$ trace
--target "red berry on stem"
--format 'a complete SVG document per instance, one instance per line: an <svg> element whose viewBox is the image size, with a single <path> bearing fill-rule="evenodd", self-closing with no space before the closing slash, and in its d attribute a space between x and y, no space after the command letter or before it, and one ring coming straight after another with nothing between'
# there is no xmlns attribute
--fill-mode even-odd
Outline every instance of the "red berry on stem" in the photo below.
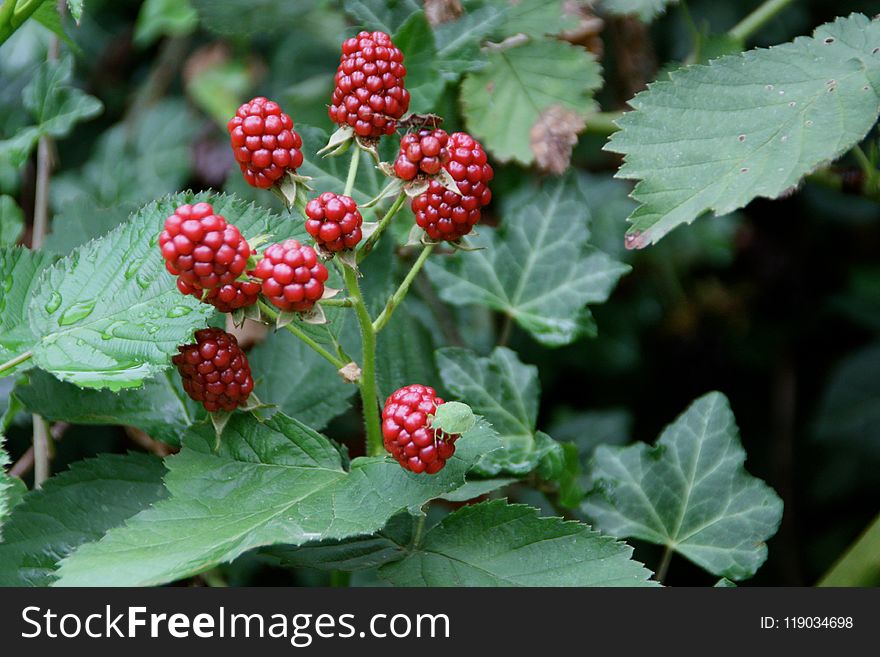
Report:
<svg viewBox="0 0 880 657"><path fill-rule="evenodd" d="M173 357L172 361L181 375L184 389L191 398L201 403L210 412L221 410L230 411L245 404L254 387L254 383L246 356L241 350L234 336L216 328L201 329L195 333L196 343L178 347L179 353Z"/></svg>
<svg viewBox="0 0 880 657"><path fill-rule="evenodd" d="M305 225L307 231L314 239L316 243L331 252L337 252L346 249L353 249L360 241L362 237L361 227L363 220L356 203L351 197L330 192L325 192L308 202L306 209L307 219Z"/></svg>
<svg viewBox="0 0 880 657"><path fill-rule="evenodd" d="M406 70L403 64L403 54L392 42L390 37L382 32L371 32L362 31L355 37L347 39L342 45L342 53L336 75L329 113L331 120L342 126L350 125L358 136L376 138L394 132L397 120L409 109L410 96L404 85Z"/></svg>
<svg viewBox="0 0 880 657"><path fill-rule="evenodd" d="M460 437L456 434L445 434L431 428L430 421L436 410L445 401L437 396L434 389L420 384L414 384L396 390L386 401L382 415L382 430L385 447L402 467L415 473L435 474L445 466L446 462L455 452L454 442Z"/></svg>
<svg viewBox="0 0 880 657"><path fill-rule="evenodd" d="M168 271L179 278L189 289L210 290L233 283L245 270L251 250L248 244L236 226L227 223L221 215L214 214L211 204L202 202L194 205L186 204L179 207L165 221L164 228L158 240Z"/></svg>
<svg viewBox="0 0 880 657"><path fill-rule="evenodd" d="M230 313L238 309L254 305L258 300L261 289L260 283L256 281L244 281L236 280L231 283L206 291L191 286L178 277L178 289L184 294L193 296L212 305L221 312ZM253 275L253 272L248 272L248 275Z"/></svg>
<svg viewBox="0 0 880 657"><path fill-rule="evenodd" d="M263 97L257 97L246 103L241 105L235 115L227 124L234 155L247 182L252 186L265 189L270 187L289 170L295 172L303 162L302 147L302 140L295 130L292 119L282 111L278 104Z"/></svg>
<svg viewBox="0 0 880 657"><path fill-rule="evenodd" d="M412 180L420 173L430 175L436 175L450 159L450 152L447 146L449 139L448 133L440 129L431 130L425 128L417 133L407 133L401 140L400 149L394 165L395 175L404 180Z"/></svg>
<svg viewBox="0 0 880 657"><path fill-rule="evenodd" d="M266 249L253 274L262 281L262 292L273 305L284 311L308 312L324 294L324 284L328 277L328 272L325 266L320 262L314 249L293 239L288 239L281 243L271 245Z"/></svg>

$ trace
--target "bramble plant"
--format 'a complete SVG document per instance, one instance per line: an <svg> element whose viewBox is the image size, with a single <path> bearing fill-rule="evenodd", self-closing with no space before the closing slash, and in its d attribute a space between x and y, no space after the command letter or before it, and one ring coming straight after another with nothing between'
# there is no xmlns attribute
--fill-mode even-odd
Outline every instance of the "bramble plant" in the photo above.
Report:
<svg viewBox="0 0 880 657"><path fill-rule="evenodd" d="M10 194L0 204L0 377L8 377L0 432L31 418L30 465L0 470L0 585L158 585L191 578L208 585L240 580L248 564L269 561L294 573L327 571L333 584L384 582L401 586L613 585L655 586L664 581L674 554L683 557L723 586L753 577L764 562L784 509L777 492L744 469L746 456L728 398L707 388L663 431L655 445L624 445L591 415L575 440L557 440L541 404L538 366L550 352L606 330L589 309L606 301L633 261L623 249L642 249L707 213L726 216L755 200L793 194L806 178L831 187L847 184L831 162L851 152L864 167L863 195L879 195L876 146L861 149L880 113L880 22L855 13L780 46L743 51L749 39L791 2L767 0L722 37L695 30L693 53L629 100L630 112L601 112L595 96L604 83L594 43L605 15L640 26L673 2L630 0L574 3L558 1L344 2L341 11L314 3L301 26L284 3L145 1L134 36L144 45L163 37L162 67L121 123L100 136L79 176L66 171L50 180L52 148L119 98L100 100L75 87L73 57L91 53L50 3L5 0L0 7L0 39L6 54L46 36L28 17L55 31L46 59L19 84L26 125L0 123L13 131L0 145L0 184L36 155L32 248L18 247L25 216ZM189 99L215 126L200 129L192 107L162 97L195 30L240 40L241 32L302 34L308 54L279 49L267 71L266 95L253 96L258 66L221 46L192 55L182 75ZM99 447L50 478L52 442L69 425L121 425L143 451L116 455ZM599 137L632 188L573 170L572 159L601 160ZM222 174L194 177L185 147L193 140ZM34 490L24 491L22 468L34 467ZM52 233L43 245L50 200L56 211ZM654 572L632 557L635 540ZM83 2L69 2L72 19L82 19ZM11 461L0 436L0 466Z"/></svg>

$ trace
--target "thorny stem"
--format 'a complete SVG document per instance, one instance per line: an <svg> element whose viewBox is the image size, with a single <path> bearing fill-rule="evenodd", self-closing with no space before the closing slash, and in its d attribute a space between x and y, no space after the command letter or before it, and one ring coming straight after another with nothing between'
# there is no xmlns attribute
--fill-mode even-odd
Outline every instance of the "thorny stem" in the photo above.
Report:
<svg viewBox="0 0 880 657"><path fill-rule="evenodd" d="M729 36L740 41L745 41L790 4L794 0L767 0L742 20L729 31Z"/></svg>
<svg viewBox="0 0 880 657"><path fill-rule="evenodd" d="M361 262L372 250L384 231L396 215L403 205L407 197L405 192L401 191L395 201L380 221L374 232L365 242L357 254L357 261Z"/></svg>
<svg viewBox="0 0 880 657"><path fill-rule="evenodd" d="M32 351L27 351L20 355L0 365L0 373L13 368L22 363L30 359L33 355Z"/></svg>
<svg viewBox="0 0 880 657"><path fill-rule="evenodd" d="M435 247L435 244L428 244L423 249L397 290L393 294L380 314L372 324L373 330L377 333L383 329L390 319L395 309L403 300L406 296L411 285Z"/></svg>
<svg viewBox="0 0 880 657"><path fill-rule="evenodd" d="M346 363L334 356L294 324L292 323L283 327L302 341L338 369L344 367ZM263 301L259 301L258 303L262 313L273 320L278 317L278 312L276 311Z"/></svg>
<svg viewBox="0 0 880 657"><path fill-rule="evenodd" d="M383 449L376 382L376 334L362 295L355 270L346 266L343 269L346 286L351 297L361 333L362 341L363 361L361 365L361 377L359 382L367 439L367 454L373 456L381 454Z"/></svg>

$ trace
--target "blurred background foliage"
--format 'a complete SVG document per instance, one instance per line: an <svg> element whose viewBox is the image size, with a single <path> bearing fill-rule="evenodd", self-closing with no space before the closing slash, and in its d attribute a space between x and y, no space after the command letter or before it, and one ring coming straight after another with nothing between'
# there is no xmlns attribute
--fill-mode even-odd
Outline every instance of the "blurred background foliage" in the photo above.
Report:
<svg viewBox="0 0 880 657"><path fill-rule="evenodd" d="M813 585L877 514L880 478L880 206L859 196L809 183L783 201L758 200L736 215L699 221L641 252L623 249L624 220L633 207L626 184L611 178L620 161L601 149L608 132L588 121L573 151L572 162L588 200L593 244L632 266L607 303L594 309L599 335L551 350L514 328L510 342L524 362L539 364L542 398L538 424L559 441L574 441L585 463L596 445L652 440L693 399L714 388L729 396L741 430L750 472L772 485L786 501L782 530L770 541L769 560L752 582L763 585ZM465 0L461 2L285 0L88 0L78 27L68 13L44 15L26 23L0 47L0 139L31 123L21 111L21 92L45 58L55 31L74 60L74 84L102 102L105 111L58 141L51 191L54 230L46 247L60 254L121 222L134 208L161 195L183 189L219 188L279 210L272 197L247 188L234 166L224 124L240 103L257 94L276 98L297 123L330 128L326 110L342 40L362 27L389 31L404 50L434 33L437 55L407 59L413 111L441 113L449 130L469 127L463 112L462 78L467 71L493 79L491 53L457 39L471 23L491 17L503 0ZM484 38L495 41L522 32L561 34L601 62L604 83L595 100L605 113L624 109L626 101L665 70L737 48L725 35L758 1L687 0L647 24L632 16L611 16L589 3L545 2L545 10L525 16L502 12ZM792 4L755 34L748 46L779 44L849 11L880 12L880 2L806 0ZM119 427L60 427L53 469L97 452L140 449L143 445ZM262 556L242 558L222 573L230 584L324 583L326 575L307 570L280 571ZM14 199L26 220L21 242L29 244L35 173L33 156L21 167L0 157L0 193ZM495 343L496 320L485 310L452 308L464 343L486 356ZM554 174L532 162L501 164L496 157L496 197ZM8 441L13 460L27 451L30 415L15 415ZM669 584L707 584L711 578L682 559L673 563ZM336 438L358 433L358 414L351 410L331 423L327 433ZM411 320L434 329L428 293L413 300ZM554 510L535 492L513 488L509 496ZM443 342L441 330L419 332L427 350ZM0 413L6 409L13 380L0 378ZM653 567L659 557L654 548L641 547L635 555ZM858 177L852 161L838 164L846 180Z"/></svg>

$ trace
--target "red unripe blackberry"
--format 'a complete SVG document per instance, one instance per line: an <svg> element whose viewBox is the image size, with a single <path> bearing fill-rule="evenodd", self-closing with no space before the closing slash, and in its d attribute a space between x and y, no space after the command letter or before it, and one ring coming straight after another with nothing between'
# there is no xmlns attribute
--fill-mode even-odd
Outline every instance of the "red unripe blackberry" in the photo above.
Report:
<svg viewBox="0 0 880 657"><path fill-rule="evenodd" d="M358 136L378 138L395 130L397 120L409 109L410 96L404 85L406 70L403 64L403 54L392 42L390 37L382 32L363 32L343 42L340 61L335 78L335 85L329 110L330 117L337 125L350 125Z"/></svg>
<svg viewBox="0 0 880 657"><path fill-rule="evenodd" d="M316 243L331 252L337 252L346 249L353 249L360 241L362 237L361 227L363 220L356 203L351 197L330 192L325 192L316 198L309 201L306 207L307 219L305 223L306 230L314 239Z"/></svg>
<svg viewBox="0 0 880 657"><path fill-rule="evenodd" d="M227 124L234 155L247 182L252 186L265 189L270 187L289 170L295 172L303 162L302 147L302 140L294 128L294 124L290 116L282 112L278 104L263 97L257 97L246 103L241 105L233 118Z"/></svg>
<svg viewBox="0 0 880 657"><path fill-rule="evenodd" d="M412 180L420 173L430 175L436 175L450 161L450 153L447 147L449 136L444 130L438 129L432 130L424 129L416 133L407 133L401 140L400 149L394 165L395 175L404 180Z"/></svg>
<svg viewBox="0 0 880 657"><path fill-rule="evenodd" d="M459 189L465 197L473 197L478 200L480 207L488 205L491 200L491 192L487 184L494 178L493 169L488 163L486 154L479 142L466 133L457 132L450 135L449 142L450 161L444 166L458 185Z"/></svg>
<svg viewBox="0 0 880 657"><path fill-rule="evenodd" d="M435 389L423 385L415 384L396 390L386 401L382 415L382 430L385 447L400 464L404 468L415 473L435 474L445 466L446 462L455 452L454 442L460 437L456 434L445 434L430 427L431 418L444 400L436 396Z"/></svg>
<svg viewBox="0 0 880 657"><path fill-rule="evenodd" d="M271 303L280 309L285 311L308 312L324 294L324 284L328 277L328 272L325 266L320 262L314 249L294 239L288 239L281 243L271 245L266 249L253 274L262 281L262 292Z"/></svg>
<svg viewBox="0 0 880 657"><path fill-rule="evenodd" d="M254 384L247 358L240 348L234 336L216 328L201 329L195 333L196 343L178 347L179 353L172 358L172 362L177 368L181 376L184 389L191 398L201 403L209 411L231 411L245 403L253 390Z"/></svg>
<svg viewBox="0 0 880 657"><path fill-rule="evenodd" d="M232 283L244 272L251 249L237 227L228 223L221 215L214 214L211 204L202 202L194 205L186 204L179 207L165 220L164 229L160 235L159 242L168 271L182 280L189 287L209 290Z"/></svg>
<svg viewBox="0 0 880 657"><path fill-rule="evenodd" d="M256 281L243 281L237 280L205 292L199 288L193 287L178 277L177 287L184 294L193 296L202 301L211 304L221 312L230 313L238 309L254 305L258 300L261 289L260 283Z"/></svg>

